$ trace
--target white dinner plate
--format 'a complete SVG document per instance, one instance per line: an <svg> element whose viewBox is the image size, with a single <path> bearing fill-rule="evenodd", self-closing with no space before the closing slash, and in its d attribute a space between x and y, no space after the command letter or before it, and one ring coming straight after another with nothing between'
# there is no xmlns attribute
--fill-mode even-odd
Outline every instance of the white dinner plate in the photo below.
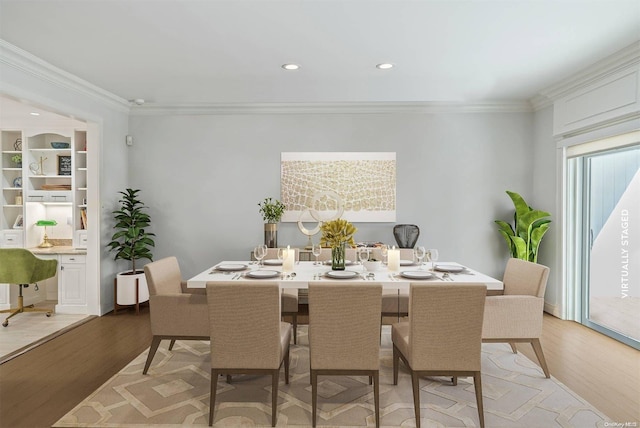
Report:
<svg viewBox="0 0 640 428"><path fill-rule="evenodd" d="M259 279L271 278L278 277L281 273L277 271L273 270L256 270L248 272L247 272L245 276L247 277Z"/></svg>
<svg viewBox="0 0 640 428"><path fill-rule="evenodd" d="M331 278L338 279L351 279L356 277L360 274L356 273L358 272L346 270L342 271L335 271L331 270L333 271L326 272L326 276Z"/></svg>
<svg viewBox="0 0 640 428"><path fill-rule="evenodd" d="M354 262L350 260L345 260L345 266L349 266L354 264ZM325 263L323 264L327 265L331 265L332 263L331 259L323 262Z"/></svg>
<svg viewBox="0 0 640 428"><path fill-rule="evenodd" d="M400 275L405 278L414 279L429 279L433 277L434 276L431 272L425 271L402 271L404 272L400 272Z"/></svg>
<svg viewBox="0 0 640 428"><path fill-rule="evenodd" d="M283 264L283 261L278 259L269 259L263 261L264 265L275 266L279 266Z"/></svg>
<svg viewBox="0 0 640 428"><path fill-rule="evenodd" d="M247 265L243 264L221 264L217 266L216 265L215 269L221 271L239 271L243 270L247 268Z"/></svg>
<svg viewBox="0 0 640 428"><path fill-rule="evenodd" d="M400 260L400 266L407 266L414 265L414 261L412 260Z"/></svg>
<svg viewBox="0 0 640 428"><path fill-rule="evenodd" d="M465 267L463 266L451 264L437 264L434 268L435 270L443 272L447 272L454 273L461 272L465 270Z"/></svg>

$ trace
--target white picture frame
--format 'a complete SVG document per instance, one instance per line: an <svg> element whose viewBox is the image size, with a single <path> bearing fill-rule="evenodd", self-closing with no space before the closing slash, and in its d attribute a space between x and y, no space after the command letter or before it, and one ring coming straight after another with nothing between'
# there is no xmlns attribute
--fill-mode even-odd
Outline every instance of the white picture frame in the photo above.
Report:
<svg viewBox="0 0 640 428"><path fill-rule="evenodd" d="M23 215L21 214L19 214L16 219L13 225L13 229L22 229L23 227L24 220L23 219Z"/></svg>

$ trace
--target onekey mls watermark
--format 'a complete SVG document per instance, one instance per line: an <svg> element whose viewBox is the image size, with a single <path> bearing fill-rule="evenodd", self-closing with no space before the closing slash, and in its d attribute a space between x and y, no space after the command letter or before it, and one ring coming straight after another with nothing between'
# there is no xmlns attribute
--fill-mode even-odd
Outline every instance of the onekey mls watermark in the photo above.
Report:
<svg viewBox="0 0 640 428"><path fill-rule="evenodd" d="M631 428L632 427L638 427L638 422L604 422L604 427L622 428L625 427Z"/></svg>

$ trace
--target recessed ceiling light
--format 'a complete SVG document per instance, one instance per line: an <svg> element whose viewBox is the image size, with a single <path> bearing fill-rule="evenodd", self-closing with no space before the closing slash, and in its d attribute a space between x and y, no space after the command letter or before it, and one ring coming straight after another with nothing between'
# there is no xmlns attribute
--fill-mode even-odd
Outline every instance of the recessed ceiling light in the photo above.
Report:
<svg viewBox="0 0 640 428"><path fill-rule="evenodd" d="M394 65L390 63L381 63L376 65L376 68L381 69L390 69L394 67Z"/></svg>
<svg viewBox="0 0 640 428"><path fill-rule="evenodd" d="M296 70L300 68L301 67L297 64L290 63L288 64L283 64L281 67L286 70Z"/></svg>
<svg viewBox="0 0 640 428"><path fill-rule="evenodd" d="M38 116L41 114L37 112L31 112L29 113L33 116Z"/></svg>

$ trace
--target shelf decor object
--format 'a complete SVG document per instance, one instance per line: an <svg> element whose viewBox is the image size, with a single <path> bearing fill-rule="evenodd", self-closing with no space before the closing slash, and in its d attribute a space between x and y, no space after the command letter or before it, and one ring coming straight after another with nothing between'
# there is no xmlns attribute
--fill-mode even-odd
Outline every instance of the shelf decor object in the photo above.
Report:
<svg viewBox="0 0 640 428"><path fill-rule="evenodd" d="M43 242L38 246L41 248L49 248L54 246L50 243L48 239L47 233L47 229L45 229L49 226L56 226L57 224L58 223L54 220L39 220L36 222L36 226L44 227L45 232L44 233Z"/></svg>
<svg viewBox="0 0 640 428"><path fill-rule="evenodd" d="M285 211L285 205L278 200L273 200L271 197L263 199L265 200L259 203L258 202L259 210L265 222L264 227L264 243L269 248L277 248L277 225Z"/></svg>

